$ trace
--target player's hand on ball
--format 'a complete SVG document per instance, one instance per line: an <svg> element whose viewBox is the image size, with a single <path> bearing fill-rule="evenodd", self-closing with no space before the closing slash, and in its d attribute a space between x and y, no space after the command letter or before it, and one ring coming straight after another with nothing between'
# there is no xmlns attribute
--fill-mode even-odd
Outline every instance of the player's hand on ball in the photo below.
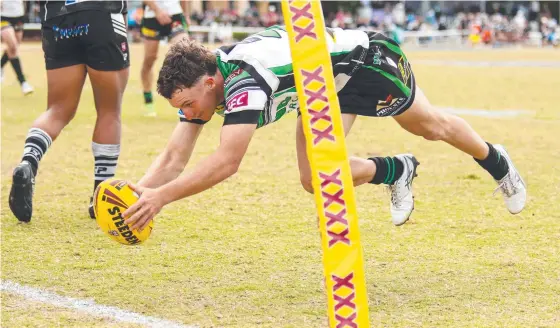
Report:
<svg viewBox="0 0 560 328"><path fill-rule="evenodd" d="M129 225L131 230L137 229L140 233L147 226L160 211L164 205L163 201L156 190L135 185L136 184L129 183L129 187L133 190L140 196L139 200L124 212L123 215L125 218L125 224Z"/></svg>

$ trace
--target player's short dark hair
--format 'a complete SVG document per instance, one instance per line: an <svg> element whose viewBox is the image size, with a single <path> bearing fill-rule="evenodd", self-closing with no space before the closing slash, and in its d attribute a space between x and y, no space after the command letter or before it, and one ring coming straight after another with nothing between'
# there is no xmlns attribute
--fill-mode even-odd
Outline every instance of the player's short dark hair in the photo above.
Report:
<svg viewBox="0 0 560 328"><path fill-rule="evenodd" d="M213 76L217 71L216 55L207 48L195 41L189 41L186 37L171 46L165 57L157 82L157 92L165 98L170 99L173 93L179 89L192 87L202 76L207 75Z"/></svg>

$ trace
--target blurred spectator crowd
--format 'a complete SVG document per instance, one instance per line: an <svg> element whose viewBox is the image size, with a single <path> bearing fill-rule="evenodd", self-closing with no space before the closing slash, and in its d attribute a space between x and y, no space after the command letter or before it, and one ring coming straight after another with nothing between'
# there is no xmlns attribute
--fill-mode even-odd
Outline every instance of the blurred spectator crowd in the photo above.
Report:
<svg viewBox="0 0 560 328"><path fill-rule="evenodd" d="M491 4L491 9L482 11L479 6L470 6L460 2L445 2L445 8L440 8L438 4L431 6L422 14L421 8L411 8L407 6L412 2L374 2L362 1L361 5L353 12L340 9L335 13L329 13L327 17L327 24L333 27L374 29L381 30L390 35L398 42L402 42L402 31L435 31L456 30L468 35L468 41L473 44L490 44L496 46L507 44L527 42L531 36L540 39L542 45L559 45L560 26L547 7L536 1L529 3L495 2Z"/></svg>
<svg viewBox="0 0 560 328"><path fill-rule="evenodd" d="M398 42L403 42L403 31L438 31L453 30L463 32L467 41L473 44L485 44L495 46L510 44L525 43L538 38L539 44L558 46L560 41L560 26L546 5L538 1L512 2L491 2L490 7L482 9L473 2L445 1L430 2L427 8L422 6L427 3L422 1L409 1L399 2L362 0L353 2L347 1L326 2L323 7L327 26L346 28L357 28L382 30ZM191 11L190 20L191 25L207 26L216 23L247 27L265 27L283 24L280 2L271 2L265 15L259 12L254 2L245 10L239 13L236 9L212 9L201 12ZM132 28L139 26L142 18L142 2L131 0L129 4L129 24ZM31 22L39 22L39 5L32 1L28 16Z"/></svg>

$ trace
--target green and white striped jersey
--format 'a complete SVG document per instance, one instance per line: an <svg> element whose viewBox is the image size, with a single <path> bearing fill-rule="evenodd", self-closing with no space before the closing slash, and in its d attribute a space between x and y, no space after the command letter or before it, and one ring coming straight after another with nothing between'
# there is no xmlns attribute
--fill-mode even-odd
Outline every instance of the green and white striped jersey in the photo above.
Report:
<svg viewBox="0 0 560 328"><path fill-rule="evenodd" d="M251 111L260 111L257 128L277 121L287 113L298 109L297 95L294 80L288 34L282 26L273 26L238 43L220 48L216 50L218 68L224 78L224 103L216 109L217 114L226 117L224 124L228 124L228 115L236 113ZM331 56L337 91L341 90L354 72L360 68L366 55L369 44L369 39L366 32L358 30L329 29L326 34L328 47ZM234 119L229 123L235 123Z"/></svg>

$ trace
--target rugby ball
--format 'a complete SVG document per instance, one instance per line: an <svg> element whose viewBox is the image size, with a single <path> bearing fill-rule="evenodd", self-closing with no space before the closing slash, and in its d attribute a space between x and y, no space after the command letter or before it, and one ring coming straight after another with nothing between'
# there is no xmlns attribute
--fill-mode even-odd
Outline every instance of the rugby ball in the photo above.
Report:
<svg viewBox="0 0 560 328"><path fill-rule="evenodd" d="M127 181L116 179L108 179L99 184L94 193L94 202L93 206L97 223L101 230L114 240L125 245L139 245L148 239L153 228L153 219L149 224L142 232L135 230L130 230L128 225L124 223L123 213L138 200L138 196L128 185Z"/></svg>

